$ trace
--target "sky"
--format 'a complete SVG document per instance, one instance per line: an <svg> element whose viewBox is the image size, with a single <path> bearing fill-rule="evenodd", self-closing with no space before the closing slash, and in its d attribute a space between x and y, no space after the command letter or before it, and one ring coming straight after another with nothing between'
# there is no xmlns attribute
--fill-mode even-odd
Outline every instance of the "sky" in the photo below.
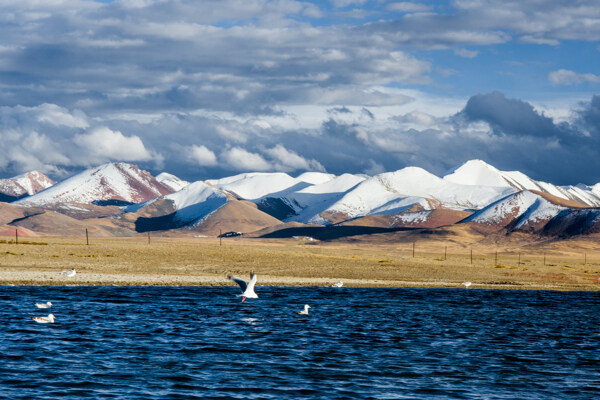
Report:
<svg viewBox="0 0 600 400"><path fill-rule="evenodd" d="M268 0L135 0L119 1L63 0L0 0L0 177L5 178L36 169L58 180L90 167L113 161L131 162L155 174L165 171L191 181L227 176L250 171L277 171L297 175L305 171L374 174L418 165L439 176L470 159L481 159L502 170L520 170L532 178L562 185L582 183L592 185L600 181L600 8L595 0L549 0L509 1L475 0L435 1L337 0L322 1Z"/></svg>

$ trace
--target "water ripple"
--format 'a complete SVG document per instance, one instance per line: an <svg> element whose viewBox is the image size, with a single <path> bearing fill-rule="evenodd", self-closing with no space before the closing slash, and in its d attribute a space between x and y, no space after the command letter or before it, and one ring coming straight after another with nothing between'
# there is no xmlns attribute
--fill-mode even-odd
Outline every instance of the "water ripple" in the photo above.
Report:
<svg viewBox="0 0 600 400"><path fill-rule="evenodd" d="M600 397L599 293L420 289L353 289L260 287L261 299L241 302L234 287L155 288L151 287L4 287L0 295L0 318L4 323L0 343L0 393L10 399L279 399L283 398L364 399L545 399L550 398L587 399ZM55 324L35 324L30 316L44 314L32 305L35 301L53 301L52 313L58 317ZM306 302L312 306L309 317L296 314Z"/></svg>

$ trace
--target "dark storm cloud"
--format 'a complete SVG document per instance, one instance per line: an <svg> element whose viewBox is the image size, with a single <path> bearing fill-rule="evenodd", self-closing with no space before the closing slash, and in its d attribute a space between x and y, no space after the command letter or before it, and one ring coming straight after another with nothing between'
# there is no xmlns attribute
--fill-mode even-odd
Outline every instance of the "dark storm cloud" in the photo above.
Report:
<svg viewBox="0 0 600 400"><path fill-rule="evenodd" d="M487 122L497 135L527 136L535 136L544 137L549 139L554 137L561 139L572 135L568 126L559 126L554 123L552 119L537 112L532 105L524 101L516 99L507 99L501 92L495 91L488 94L478 94L470 98L460 115L470 122L482 121Z"/></svg>

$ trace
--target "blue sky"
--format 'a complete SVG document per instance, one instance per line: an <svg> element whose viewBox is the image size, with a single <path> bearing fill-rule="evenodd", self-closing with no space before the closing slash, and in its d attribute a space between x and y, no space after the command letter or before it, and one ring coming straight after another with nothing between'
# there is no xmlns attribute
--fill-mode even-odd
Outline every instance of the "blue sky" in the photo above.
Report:
<svg viewBox="0 0 600 400"><path fill-rule="evenodd" d="M503 170L520 170L534 178L559 184L600 183L600 77L600 10L595 1L505 1L479 0L435 1L337 0L325 1L265 0L157 1L7 0L0 3L0 177L8 177L37 168L57 179L110 160L132 162L155 173L167 171L189 180L214 178L249 171L284 171L293 175L308 170L373 174L418 165L438 175L470 159L480 158Z"/></svg>

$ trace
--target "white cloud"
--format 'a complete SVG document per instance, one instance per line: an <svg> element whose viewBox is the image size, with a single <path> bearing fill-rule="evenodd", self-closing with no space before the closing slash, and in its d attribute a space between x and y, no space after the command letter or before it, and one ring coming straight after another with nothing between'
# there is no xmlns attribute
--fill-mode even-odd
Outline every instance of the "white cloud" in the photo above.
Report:
<svg viewBox="0 0 600 400"><path fill-rule="evenodd" d="M229 169L233 169L241 171L267 171L272 169L271 164L266 161L261 155L251 152L239 147L233 147L221 153L221 159L228 165L223 165L224 168Z"/></svg>
<svg viewBox="0 0 600 400"><path fill-rule="evenodd" d="M387 9L391 11L408 12L422 12L427 11L431 9L431 7L424 4L419 3L403 2L395 2L387 5Z"/></svg>
<svg viewBox="0 0 600 400"><path fill-rule="evenodd" d="M464 49L460 48L461 49L455 49L454 52L457 55L464 58L475 58L480 53L477 51Z"/></svg>
<svg viewBox="0 0 600 400"><path fill-rule="evenodd" d="M222 137L231 140L235 142L244 143L247 141L247 136L244 134L236 130L233 130L225 126L221 125L220 125L216 127L216 129L217 133Z"/></svg>
<svg viewBox="0 0 600 400"><path fill-rule="evenodd" d="M195 164L202 166L213 166L217 164L217 159L215 153L206 147L202 145L193 145L187 148L188 158Z"/></svg>
<svg viewBox="0 0 600 400"><path fill-rule="evenodd" d="M560 69L549 73L548 78L552 84L557 85L570 85L584 83L600 83L600 76L589 73L584 74L575 72L570 70Z"/></svg>
<svg viewBox="0 0 600 400"><path fill-rule="evenodd" d="M149 161L153 156L145 147L141 139L137 136L131 136L127 137L118 131L114 131L106 127L101 127L92 130L90 133L76 135L73 140L81 149L85 151L91 162L101 162L105 160L130 161Z"/></svg>
<svg viewBox="0 0 600 400"><path fill-rule="evenodd" d="M84 113L77 110L70 112L64 108L53 104L48 104L46 103L32 109L38 112L37 120L41 122L46 122L56 126L62 126L76 128L88 128L89 126L87 119Z"/></svg>
<svg viewBox="0 0 600 400"><path fill-rule="evenodd" d="M280 144L279 144L274 147L266 150L263 152L274 160L274 166L276 170L287 172L297 170L301 170L320 171L324 173L325 169L317 160L307 160L293 151L290 151Z"/></svg>
<svg viewBox="0 0 600 400"><path fill-rule="evenodd" d="M365 3L367 1L365 0L330 0L331 3L336 7L340 8L357 5L361 5Z"/></svg>

